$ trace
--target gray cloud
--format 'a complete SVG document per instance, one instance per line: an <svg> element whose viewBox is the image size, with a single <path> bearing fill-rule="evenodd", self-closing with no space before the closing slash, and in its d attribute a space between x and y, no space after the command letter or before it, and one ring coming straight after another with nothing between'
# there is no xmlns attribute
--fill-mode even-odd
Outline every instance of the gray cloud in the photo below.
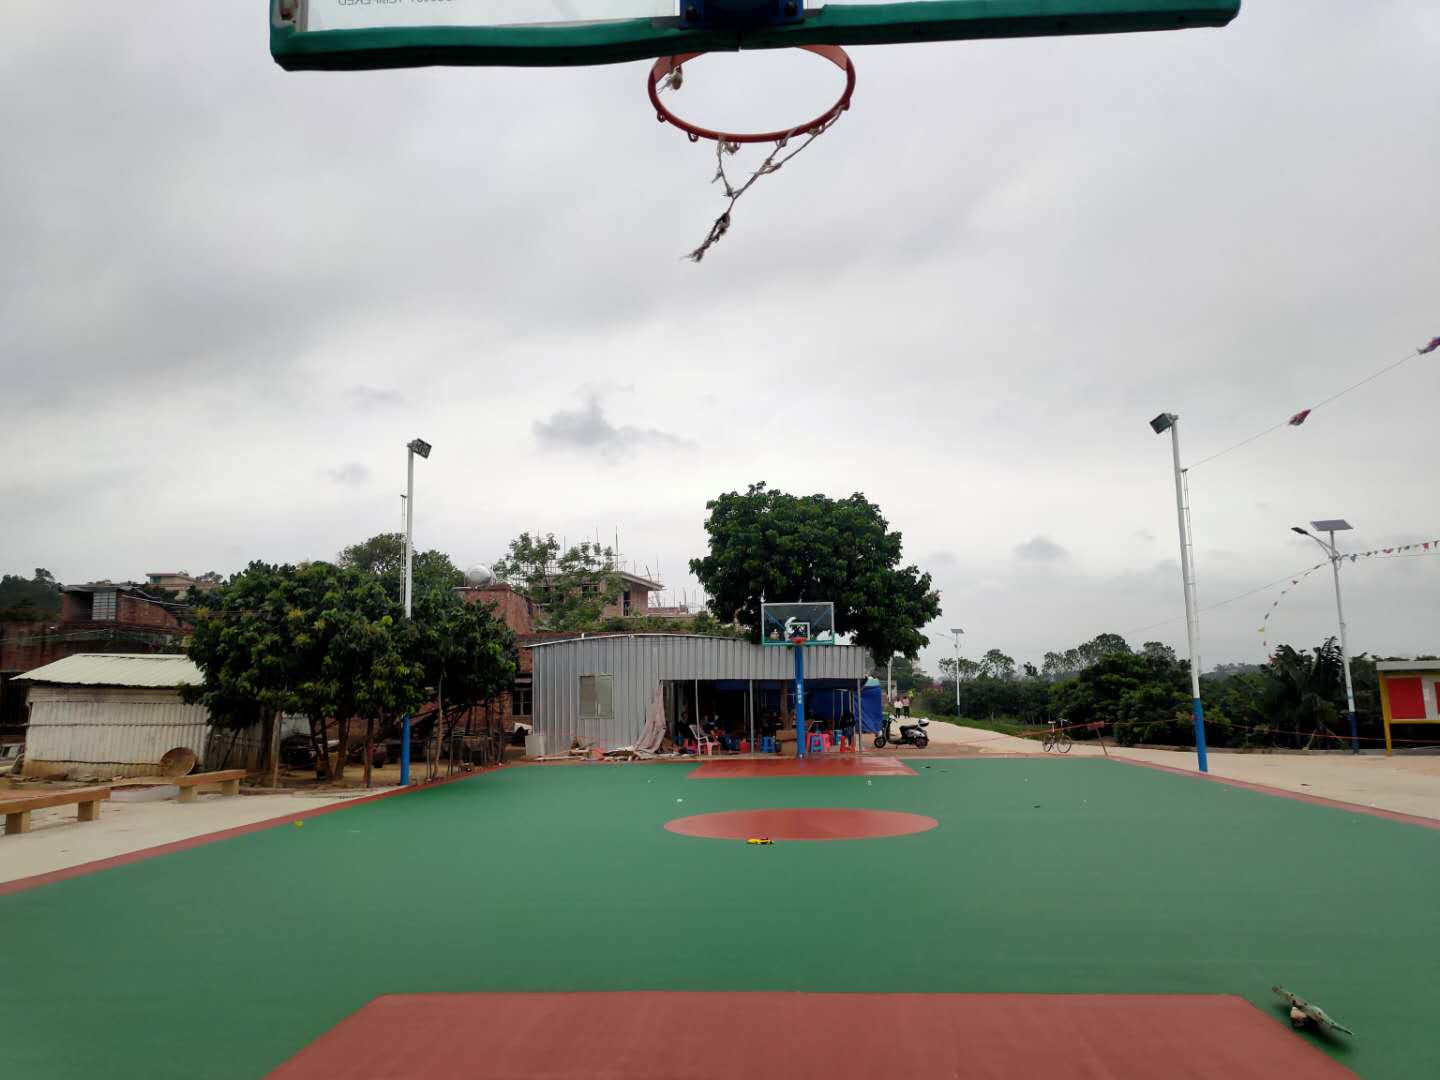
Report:
<svg viewBox="0 0 1440 1080"><path fill-rule="evenodd" d="M352 388L349 392L350 401L358 410L396 407L405 403L405 396L395 389L360 385Z"/></svg>
<svg viewBox="0 0 1440 1080"><path fill-rule="evenodd" d="M579 409L558 409L549 418L533 421L532 430L540 448L547 450L572 450L598 453L613 456L644 448L679 448L691 445L688 441L674 434L657 429L613 424L607 417L599 395L592 391L585 394L585 402Z"/></svg>
<svg viewBox="0 0 1440 1080"><path fill-rule="evenodd" d="M654 122L635 89L641 65L286 75L270 62L256 5L54 4L7 4L0 63L15 86L45 86L45 109L22 94L1 95L0 258L0 453L0 573L46 566L65 580L132 578L154 567L316 558L398 524L406 442L419 434L436 446L415 474L418 537L465 565L492 557L523 529L621 536L627 554L664 566L667 589L697 591L686 560L703 552L705 500L758 479L790 492L866 493L936 576L948 625L965 625L969 642L1030 659L1110 629L1184 648L1170 449L1146 424L1161 409L1182 415L1202 607L1236 597L1316 561L1289 525L1344 515L1364 550L1440 531L1425 501L1440 364L1413 363L1317 410L1301 429L1283 421L1433 337L1439 275L1427 237L1440 234L1433 50L1440 10L1433 0L1280 0L1248 5L1230 29L864 49L858 107L803 156L747 193L724 240L698 267L681 262L725 203L711 184L714 151ZM1432 652L1440 556L1346 565L1346 611L1355 652ZM811 89L833 92L825 67L754 53L711 57L686 81L686 113L777 121ZM1255 660L1264 592L1202 615L1206 659ZM1277 612L1288 641L1313 644L1334 629L1334 604L1316 573ZM1065 521L1067 557L1045 563L1017 556L1015 538L1049 537ZM1200 460L1278 423L1279 430L1209 463ZM1004 93L1003 110L953 110ZM103 546L77 522L110 520ZM178 39L186 93L176 94Z"/></svg>
<svg viewBox="0 0 1440 1080"><path fill-rule="evenodd" d="M371 473L370 467L360 463L350 462L326 470L326 475L336 484L347 486L361 485L369 480Z"/></svg>
<svg viewBox="0 0 1440 1080"><path fill-rule="evenodd" d="M1038 562L1056 562L1065 559L1068 553L1064 548L1043 535L1038 535L1016 546L1013 550L1017 558L1025 561Z"/></svg>

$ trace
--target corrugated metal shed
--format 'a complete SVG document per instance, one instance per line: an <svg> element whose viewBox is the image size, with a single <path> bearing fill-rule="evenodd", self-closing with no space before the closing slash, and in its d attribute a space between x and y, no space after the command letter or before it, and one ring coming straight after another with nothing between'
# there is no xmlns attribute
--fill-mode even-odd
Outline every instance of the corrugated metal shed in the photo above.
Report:
<svg viewBox="0 0 1440 1080"><path fill-rule="evenodd" d="M531 645L534 673L534 721L537 732L545 736L548 752L563 752L578 735L610 748L634 744L644 727L645 710L656 687L663 681L699 680L793 681L794 663L790 648L766 648L739 639L694 635L644 634L636 635L602 635ZM870 676L874 664L865 648L841 645L806 649L806 680L861 681ZM612 675L613 714L605 718L580 717L580 677L588 675Z"/></svg>
<svg viewBox="0 0 1440 1080"><path fill-rule="evenodd" d="M185 655L167 654L95 654L74 654L25 673L17 678L35 684L145 688L172 688L184 684L201 684L203 677L197 665Z"/></svg>
<svg viewBox="0 0 1440 1080"><path fill-rule="evenodd" d="M29 683L25 775L30 776L116 777L158 775L160 758L169 750L184 746L194 751L202 767L257 767L263 750L259 726L237 734L214 730L205 707L182 702L177 687L183 684L198 684L202 678L197 666L184 655L77 654L33 670L20 677Z"/></svg>

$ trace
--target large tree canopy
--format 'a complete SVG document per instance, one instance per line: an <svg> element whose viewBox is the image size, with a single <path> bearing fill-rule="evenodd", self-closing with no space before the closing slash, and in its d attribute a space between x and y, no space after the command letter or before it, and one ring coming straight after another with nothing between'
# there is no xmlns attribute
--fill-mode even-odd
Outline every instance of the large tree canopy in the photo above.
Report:
<svg viewBox="0 0 1440 1080"><path fill-rule="evenodd" d="M32 579L26 579L19 575L4 575L0 580L0 618L20 621L45 619L59 614L61 603L60 587L48 570L37 568Z"/></svg>
<svg viewBox="0 0 1440 1080"><path fill-rule="evenodd" d="M347 547L339 553L337 560L339 566L358 570L377 578L386 591L397 603L402 600L405 538L402 532L378 534L362 542ZM436 588L451 589L463 584L463 574L445 553L433 550L412 552L413 595L417 598Z"/></svg>
<svg viewBox="0 0 1440 1080"><path fill-rule="evenodd" d="M827 601L835 604L836 629L870 650L877 664L897 655L914 658L929 641L921 629L940 615L939 594L931 588L931 577L914 566L901 566L902 536L890 530L878 507L858 493L840 501L822 495L794 496L771 490L760 482L743 493L727 493L708 503L709 555L691 561L690 568L711 597L709 607L721 621L736 620L759 635L762 602Z"/></svg>
<svg viewBox="0 0 1440 1080"><path fill-rule="evenodd" d="M542 535L525 532L510 542L507 553L495 561L492 568L498 578L523 593L538 606L542 625L548 630L581 631L598 629L606 607L617 600L624 588L621 579L614 569L615 554L612 549L587 541L564 549L553 533Z"/></svg>
<svg viewBox="0 0 1440 1080"><path fill-rule="evenodd" d="M201 600L186 650L203 671L204 683L185 689L186 699L205 704L218 724L237 730L286 712L308 716L319 760L326 720L365 718L368 741L376 726L415 708L442 686L462 705L476 704L510 686L516 670L513 635L480 605L468 605L446 584L450 575L434 560L439 570L423 592L419 581L414 619L404 619L386 567L337 566L319 561L296 567L255 563ZM342 775L345 762L345 735L336 759Z"/></svg>

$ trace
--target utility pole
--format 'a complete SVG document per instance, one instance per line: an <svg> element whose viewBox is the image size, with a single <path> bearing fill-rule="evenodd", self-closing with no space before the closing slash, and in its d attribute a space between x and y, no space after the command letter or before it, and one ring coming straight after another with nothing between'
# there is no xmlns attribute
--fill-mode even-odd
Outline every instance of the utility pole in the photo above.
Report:
<svg viewBox="0 0 1440 1080"><path fill-rule="evenodd" d="M962 628L952 628L951 632L954 640L955 654L955 682L957 723L960 716L960 639L964 632Z"/></svg>
<svg viewBox="0 0 1440 1080"><path fill-rule="evenodd" d="M1162 413L1150 422L1153 432L1160 434L1168 430L1171 436L1182 573L1186 617L1192 696L1192 709L1198 768L1201 773L1208 773L1208 757L1205 734L1204 715L1199 683L1198 620L1196 610L1192 552L1185 493L1185 477L1181 463L1178 432L1178 414Z"/></svg>
<svg viewBox="0 0 1440 1080"><path fill-rule="evenodd" d="M1345 684L1352 753L1358 753L1358 727L1348 651L1347 627L1344 614L1339 574L1340 563L1343 557L1338 551L1335 541L1335 532L1354 528L1342 518L1311 522L1312 528L1329 533L1329 544L1302 527L1292 527L1292 531L1308 536L1323 547L1332 566L1340 634L1340 644Z"/></svg>
<svg viewBox="0 0 1440 1080"><path fill-rule="evenodd" d="M404 617L408 620L412 617L413 583L413 506L414 462L416 454L427 460L433 446L418 437L407 444L407 489L404 497L405 521L403 582L402 588ZM407 712L402 720L401 759L400 786L408 786L409 780L411 725L411 716ZM438 729L440 718L437 713L436 724Z"/></svg>

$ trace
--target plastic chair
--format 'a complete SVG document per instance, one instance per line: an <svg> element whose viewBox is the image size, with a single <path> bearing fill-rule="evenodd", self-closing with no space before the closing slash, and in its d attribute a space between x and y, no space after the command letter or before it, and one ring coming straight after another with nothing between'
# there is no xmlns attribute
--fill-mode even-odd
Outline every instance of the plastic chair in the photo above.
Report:
<svg viewBox="0 0 1440 1080"><path fill-rule="evenodd" d="M821 734L810 734L807 740L807 753L823 753L825 746L825 736Z"/></svg>
<svg viewBox="0 0 1440 1080"><path fill-rule="evenodd" d="M714 751L716 744L715 740L704 734L697 725L691 723L690 727L692 734L695 738L698 749L698 753L707 756L713 756Z"/></svg>
<svg viewBox="0 0 1440 1080"><path fill-rule="evenodd" d="M773 736L763 736L760 740L760 751L763 753L776 753L777 749L775 740Z"/></svg>

